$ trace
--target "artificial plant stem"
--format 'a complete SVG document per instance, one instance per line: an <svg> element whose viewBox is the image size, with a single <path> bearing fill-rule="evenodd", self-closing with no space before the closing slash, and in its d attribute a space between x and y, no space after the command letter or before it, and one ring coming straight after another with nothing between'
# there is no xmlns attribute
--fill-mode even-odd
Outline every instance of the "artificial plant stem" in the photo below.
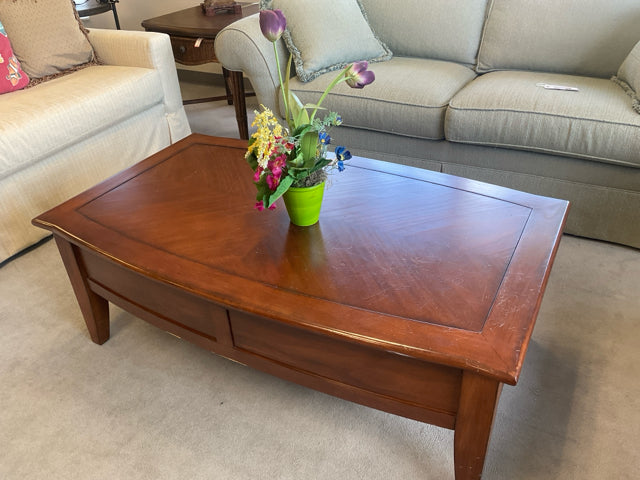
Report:
<svg viewBox="0 0 640 480"><path fill-rule="evenodd" d="M313 112L310 118L310 124L314 119L316 114L321 104L330 91L339 83L345 80L345 74L348 68L347 67L338 75L336 77L329 85L325 90L317 103Z"/></svg>
<svg viewBox="0 0 640 480"><path fill-rule="evenodd" d="M286 97L281 70L280 66L278 53L275 40L273 43L274 51L280 84L282 96L283 98L285 110L285 120L287 120L289 116L288 102Z"/></svg>

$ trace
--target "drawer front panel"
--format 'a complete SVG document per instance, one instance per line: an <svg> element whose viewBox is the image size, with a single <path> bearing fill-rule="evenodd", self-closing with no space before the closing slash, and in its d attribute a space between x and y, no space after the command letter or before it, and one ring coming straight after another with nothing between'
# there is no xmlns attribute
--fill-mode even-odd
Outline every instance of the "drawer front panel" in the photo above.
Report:
<svg viewBox="0 0 640 480"><path fill-rule="evenodd" d="M210 39L203 39L197 48L195 45L198 39L187 37L179 37L171 36L171 41L174 57L177 62L187 65L195 65L212 62L217 62L214 49L214 40Z"/></svg>
<svg viewBox="0 0 640 480"><path fill-rule="evenodd" d="M401 355L372 348L307 331L266 319L230 310L230 320L234 347L298 369L406 403L449 414L456 414L460 393L461 371L453 368L432 364Z"/></svg>
<svg viewBox="0 0 640 480"><path fill-rule="evenodd" d="M228 335L228 323L226 310L204 299L151 279L124 267L113 263L95 254L81 250L82 261L87 271L88 278L116 296L162 320L205 338L210 341L226 343L225 339ZM117 305L118 301L112 300Z"/></svg>

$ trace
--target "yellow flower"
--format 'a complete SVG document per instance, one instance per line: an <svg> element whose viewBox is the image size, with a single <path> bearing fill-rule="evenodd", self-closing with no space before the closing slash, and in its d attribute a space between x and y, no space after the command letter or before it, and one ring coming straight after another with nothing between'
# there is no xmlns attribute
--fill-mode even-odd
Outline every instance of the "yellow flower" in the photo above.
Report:
<svg viewBox="0 0 640 480"><path fill-rule="evenodd" d="M257 128L256 132L251 135L254 140L249 147L245 157L247 157L253 153L256 157L259 166L265 169L271 155L272 146L274 145L276 137L282 137L283 133L282 127L277 120L271 110L261 105L263 112L255 112L255 118L251 126Z"/></svg>

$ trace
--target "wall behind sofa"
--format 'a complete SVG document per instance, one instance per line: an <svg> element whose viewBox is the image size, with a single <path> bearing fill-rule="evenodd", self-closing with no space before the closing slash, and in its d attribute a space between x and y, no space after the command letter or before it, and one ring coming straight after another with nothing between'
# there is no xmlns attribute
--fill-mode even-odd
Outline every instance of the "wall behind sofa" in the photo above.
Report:
<svg viewBox="0 0 640 480"><path fill-rule="evenodd" d="M198 6L201 2L197 0L120 0L116 5L121 28L128 30L143 30L140 24L143 20L193 6ZM113 15L109 12L99 15L83 18L83 22L87 27L115 29ZM77 5L83 2L81 0L75 0Z"/></svg>

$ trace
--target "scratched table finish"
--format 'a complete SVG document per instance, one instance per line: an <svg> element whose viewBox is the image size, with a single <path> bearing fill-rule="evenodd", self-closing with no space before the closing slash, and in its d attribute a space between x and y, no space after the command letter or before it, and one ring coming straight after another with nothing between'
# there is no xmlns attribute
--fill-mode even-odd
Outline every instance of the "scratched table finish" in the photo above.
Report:
<svg viewBox="0 0 640 480"><path fill-rule="evenodd" d="M244 160L246 141L192 135L34 219L35 225L52 230L93 342L101 344L109 338L108 301L157 326L223 356L308 387L392 413L454 430L455 474L457 479L480 479L502 384L516 385L568 210L568 203L434 172L361 158L352 158L346 171L331 177L319 223L307 229L291 225L280 200L276 211L254 211L255 193L251 170Z"/></svg>

